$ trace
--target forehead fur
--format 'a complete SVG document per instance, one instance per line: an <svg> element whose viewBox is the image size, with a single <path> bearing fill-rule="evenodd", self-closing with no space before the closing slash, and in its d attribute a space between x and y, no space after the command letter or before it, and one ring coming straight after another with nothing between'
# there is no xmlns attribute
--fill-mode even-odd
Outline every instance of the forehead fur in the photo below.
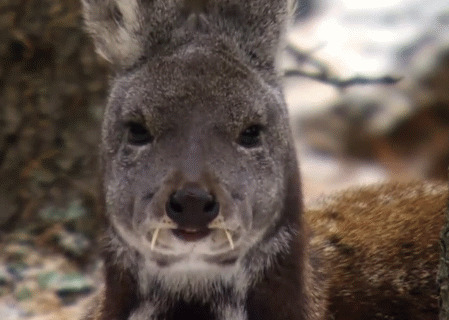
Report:
<svg viewBox="0 0 449 320"><path fill-rule="evenodd" d="M190 45L179 49L170 55L150 59L142 70L142 74L146 81L151 81L153 84L157 84L158 93L164 93L168 95L183 94L183 91L197 91L202 90L202 93L207 93L214 89L214 94L228 90L237 86L253 90L261 88L263 84L263 80L250 68L224 50L220 50L213 47L199 47Z"/></svg>
<svg viewBox="0 0 449 320"><path fill-rule="evenodd" d="M266 83L258 74L225 51L210 47L186 46L169 55L148 60L137 68L125 74L117 80L112 93L112 104L120 106L122 117L134 116L154 117L155 113L169 114L173 118L177 113L195 109L209 112L211 116L225 113L234 118L261 118L268 113L277 112L283 113L284 104L280 98L280 90Z"/></svg>

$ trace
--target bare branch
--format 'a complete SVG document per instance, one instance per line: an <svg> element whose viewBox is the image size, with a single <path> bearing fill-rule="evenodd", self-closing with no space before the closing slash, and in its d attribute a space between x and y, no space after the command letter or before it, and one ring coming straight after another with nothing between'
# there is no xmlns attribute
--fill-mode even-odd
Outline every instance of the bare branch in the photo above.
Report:
<svg viewBox="0 0 449 320"><path fill-rule="evenodd" d="M346 79L342 79L336 76L331 75L328 67L326 64L312 56L313 52L317 50L305 51L291 45L288 45L286 49L295 59L298 64L302 65L307 63L317 69L318 71L314 72L310 72L299 69L290 69L285 71L284 76L287 77L304 77L335 86L340 90L343 90L350 86L359 85L384 84L387 85L395 84L403 78L395 76L371 77L357 76Z"/></svg>
<svg viewBox="0 0 449 320"><path fill-rule="evenodd" d="M306 63L312 66L317 69L320 73L324 73L328 74L329 72L328 66L324 63L315 58L313 55L316 51L320 50L324 45L320 45L310 50L304 50L290 44L286 46L286 51L292 55L298 65L306 64Z"/></svg>
<svg viewBox="0 0 449 320"><path fill-rule="evenodd" d="M347 79L341 79L337 77L330 76L326 74L320 73L311 73L301 70L293 69L291 70L287 70L284 74L285 77L304 77L332 85L336 87L341 90L345 89L349 86L359 85L380 84L384 84L388 85L395 84L403 78L399 77L390 76L376 77L369 77L357 76Z"/></svg>

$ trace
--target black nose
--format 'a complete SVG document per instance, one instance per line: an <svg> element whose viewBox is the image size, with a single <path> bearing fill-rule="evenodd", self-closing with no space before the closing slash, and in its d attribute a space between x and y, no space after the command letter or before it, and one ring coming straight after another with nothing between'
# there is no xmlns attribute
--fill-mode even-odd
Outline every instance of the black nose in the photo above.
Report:
<svg viewBox="0 0 449 320"><path fill-rule="evenodd" d="M219 210L219 205L214 196L200 188L191 186L193 187L186 187L177 191L171 195L166 205L166 211L168 216L181 227L187 228L202 229L206 227L213 220L217 217Z"/></svg>

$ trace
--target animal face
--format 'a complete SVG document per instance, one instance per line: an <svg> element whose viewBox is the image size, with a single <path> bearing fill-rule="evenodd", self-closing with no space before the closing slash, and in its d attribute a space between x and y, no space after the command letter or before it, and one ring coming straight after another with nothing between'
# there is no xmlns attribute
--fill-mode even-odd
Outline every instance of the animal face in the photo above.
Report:
<svg viewBox="0 0 449 320"><path fill-rule="evenodd" d="M200 47L185 45L171 54L152 58L127 71L120 72L113 81L103 128L102 155L104 171L104 187L107 215L111 225L130 249L134 250L156 269L178 272L209 270L213 267L237 265L251 248L263 238L280 221L286 185L286 169L290 164L290 133L285 106L279 89L268 84L256 73L222 50L216 50L211 46Z"/></svg>

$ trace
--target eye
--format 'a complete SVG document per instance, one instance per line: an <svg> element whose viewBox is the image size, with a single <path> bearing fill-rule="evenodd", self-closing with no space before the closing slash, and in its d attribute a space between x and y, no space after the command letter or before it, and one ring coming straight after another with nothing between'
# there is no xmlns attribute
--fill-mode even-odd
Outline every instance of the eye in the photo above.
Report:
<svg viewBox="0 0 449 320"><path fill-rule="evenodd" d="M139 123L135 122L130 122L126 124L128 132L127 133L127 139L130 144L138 146L144 145L152 142L153 141L153 137L149 131L147 130L145 126Z"/></svg>
<svg viewBox="0 0 449 320"><path fill-rule="evenodd" d="M262 131L262 126L260 125L251 125L241 132L238 138L237 143L246 148L251 148L259 146L261 142L260 136Z"/></svg>

